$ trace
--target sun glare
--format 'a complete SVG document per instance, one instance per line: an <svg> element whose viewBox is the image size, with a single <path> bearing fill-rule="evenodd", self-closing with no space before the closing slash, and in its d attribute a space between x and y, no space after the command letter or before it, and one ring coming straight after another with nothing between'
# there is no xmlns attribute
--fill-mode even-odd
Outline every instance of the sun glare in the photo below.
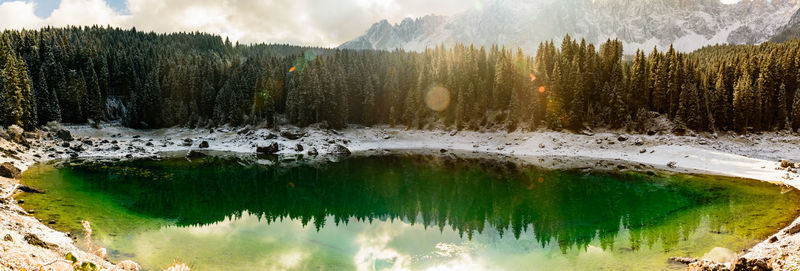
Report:
<svg viewBox="0 0 800 271"><path fill-rule="evenodd" d="M425 98L425 102L428 108L435 111L440 112L444 111L448 108L450 103L450 99L451 99L449 90L443 87L438 86L430 89L426 94Z"/></svg>

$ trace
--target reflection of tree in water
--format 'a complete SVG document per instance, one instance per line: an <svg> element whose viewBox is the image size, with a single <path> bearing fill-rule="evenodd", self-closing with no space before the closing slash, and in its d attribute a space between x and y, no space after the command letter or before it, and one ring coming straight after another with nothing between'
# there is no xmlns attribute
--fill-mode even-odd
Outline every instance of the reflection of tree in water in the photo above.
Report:
<svg viewBox="0 0 800 271"><path fill-rule="evenodd" d="M501 235L511 233L518 239L523 232L533 231L539 244L543 246L555 241L564 252L573 247L584 248L597 236L604 248L613 248L614 239L622 227L631 230L631 249L637 249L644 244L652 245L660 240L667 251L698 228L703 218L709 218L714 230L723 231L728 222L719 219L729 217L742 200L762 200L766 196L750 197L732 192L733 188L721 182L661 178L636 175L618 176L546 171L493 161L421 156L404 157L385 156L381 157L357 158L317 166L305 165L289 167L242 166L240 161L213 158L192 162L181 159L162 161L138 161L113 164L93 164L73 167L74 171L92 182L98 189L114 195L121 204L136 212L160 218L176 219L179 225L203 225L221 221L228 217L239 218L245 212L256 215L270 223L282 219L298 219L305 225L312 222L319 231L326 223L345 224L352 219L363 221L397 219L443 230L447 225L469 239L490 227L496 229ZM715 206L687 216L678 225L662 226L668 217L697 209L698 205ZM760 189L777 195L776 189ZM326 221L326 216L332 216L334 221Z"/></svg>

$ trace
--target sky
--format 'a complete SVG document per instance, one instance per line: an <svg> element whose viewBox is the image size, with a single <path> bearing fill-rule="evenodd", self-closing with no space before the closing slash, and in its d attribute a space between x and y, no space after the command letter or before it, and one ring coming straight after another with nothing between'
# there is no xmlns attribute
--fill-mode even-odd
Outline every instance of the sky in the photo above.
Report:
<svg viewBox="0 0 800 271"><path fill-rule="evenodd" d="M384 19L396 23L407 17L419 17L430 14L451 15L474 8L476 0L267 0L0 0L0 29L33 29L45 26L86 25L109 25L125 28L135 27L139 30L157 32L200 31L217 34L242 43L286 43L298 45L332 47L359 36L374 23ZM740 0L720 0L731 4Z"/></svg>
<svg viewBox="0 0 800 271"><path fill-rule="evenodd" d="M126 28L135 27L139 30L156 32L197 31L215 33L242 43L264 42L269 43L288 43L301 45L333 47L362 34L374 23L387 18L391 22L398 22L407 17L419 17L430 14L451 15L471 8L475 3L463 0L244 0L0 0L0 29L31 29L49 25L55 26L76 25L110 25Z"/></svg>

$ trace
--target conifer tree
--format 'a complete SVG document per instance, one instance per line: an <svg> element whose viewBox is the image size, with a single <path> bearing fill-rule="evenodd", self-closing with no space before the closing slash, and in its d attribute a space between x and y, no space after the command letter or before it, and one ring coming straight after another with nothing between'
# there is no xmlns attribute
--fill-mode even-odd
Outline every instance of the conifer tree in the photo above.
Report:
<svg viewBox="0 0 800 271"><path fill-rule="evenodd" d="M734 117L734 127L737 131L742 132L746 130L749 126L752 112L753 96L753 88L751 84L751 79L749 73L745 70L742 76L737 81L734 87L733 107Z"/></svg>
<svg viewBox="0 0 800 271"><path fill-rule="evenodd" d="M800 91L795 91L792 107L791 116L792 122L792 126L795 131L800 131Z"/></svg>

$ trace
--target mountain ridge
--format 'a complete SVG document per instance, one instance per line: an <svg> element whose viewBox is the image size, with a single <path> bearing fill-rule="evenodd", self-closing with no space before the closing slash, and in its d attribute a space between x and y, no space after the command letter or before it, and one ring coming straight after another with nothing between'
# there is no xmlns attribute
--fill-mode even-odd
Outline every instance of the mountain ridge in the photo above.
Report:
<svg viewBox="0 0 800 271"><path fill-rule="evenodd" d="M626 53L633 53L636 49L649 50L655 46L665 48L672 44L680 51L692 51L705 46L724 43L737 44L755 44L768 41L800 24L800 10L793 0L762 0L744 1L734 4L724 4L716 0L682 1L653 0L645 1L621 0L604 0L524 1L492 0L486 2L483 9L471 9L452 16L438 16L430 15L415 19L406 18L400 23L392 25L385 20L375 24L362 35L338 47L348 49L364 49L420 51L443 44L450 45L461 43L487 47L495 44L521 48L527 52L534 52L540 42L559 39L567 34L579 39L584 38L587 42L600 43L608 39L620 39L625 45ZM790 33L800 33L800 25L797 30L784 35L797 36Z"/></svg>

